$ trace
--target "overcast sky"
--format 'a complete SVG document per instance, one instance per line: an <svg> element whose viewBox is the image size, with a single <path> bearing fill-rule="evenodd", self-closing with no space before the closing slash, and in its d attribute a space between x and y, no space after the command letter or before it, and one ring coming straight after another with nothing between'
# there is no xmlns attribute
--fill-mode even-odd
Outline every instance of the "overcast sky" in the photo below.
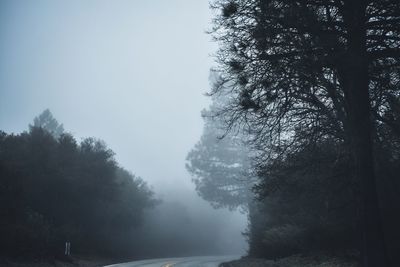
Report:
<svg viewBox="0 0 400 267"><path fill-rule="evenodd" d="M202 133L203 122L199 112L208 106L210 100L203 95L209 90L208 76L210 67L214 65L211 55L216 48L205 31L210 29L211 14L207 0L67 0L63 1L51 0L11 0L0 2L0 130L17 133L27 130L34 117L48 107L58 121L64 124L64 128L78 138L93 136L104 140L115 153L117 161L124 167L143 178L164 198L168 197L178 199L195 195L190 177L184 168L186 154L197 141ZM239 222L232 228L240 234L245 224L244 215L230 214ZM203 209L209 204L203 203Z"/></svg>

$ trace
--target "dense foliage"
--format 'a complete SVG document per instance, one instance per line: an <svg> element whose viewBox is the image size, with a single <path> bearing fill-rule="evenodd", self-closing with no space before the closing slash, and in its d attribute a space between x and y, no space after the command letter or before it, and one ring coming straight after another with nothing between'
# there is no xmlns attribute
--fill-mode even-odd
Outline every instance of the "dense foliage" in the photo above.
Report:
<svg viewBox="0 0 400 267"><path fill-rule="evenodd" d="M49 131L47 127L31 126L29 131L17 135L0 132L0 253L4 256L29 257L48 257L61 256L64 252L64 242L71 241L71 252L76 255L129 256L134 256L135 239L129 236L141 223L144 211L155 205L153 194L144 181L118 166L113 153L103 142L92 138L85 139L78 144L72 135ZM58 130L58 124L54 124Z"/></svg>
<svg viewBox="0 0 400 267"><path fill-rule="evenodd" d="M218 58L222 80L221 85L215 86L212 93L219 94L223 91L229 91L231 101L219 112L230 118L229 125L238 124L249 132L254 145L260 152L256 168L260 170L261 187L271 186L266 180L278 180L284 185L289 176L301 177L302 184L310 178L309 172L299 175L300 166L290 168L291 161L298 157L311 146L324 147L327 140L332 143L333 164L341 160L343 154L348 154L349 173L340 175L350 183L345 189L351 189L356 210L363 264L367 266L388 266L387 241L384 233L387 229L382 217L382 206L393 206L384 202L379 185L382 179L376 166L380 151L375 134L382 126L392 135L396 135L398 124L395 113L399 102L399 43L400 29L398 21L400 14L400 4L396 1L320 1L218 0L212 5L218 12L215 17L213 35L220 44ZM324 192L323 187L332 180L327 178L317 192ZM278 165L292 169L296 173L289 173ZM318 152L319 157L324 157L323 152ZM282 173L277 178L276 171Z"/></svg>
<svg viewBox="0 0 400 267"><path fill-rule="evenodd" d="M260 146L253 146L254 142L245 142L251 138L250 132L227 132L220 129L225 125L221 116L205 116L205 125L202 137L188 155L188 169L193 174L196 188L200 195L216 207L228 207L248 206L249 226L246 234L249 241L249 255L274 259L299 253L310 254L331 253L354 256L358 255L361 234L360 230L359 189L355 180L351 154L343 141L333 138L328 138L308 143L264 161L260 161ZM396 266L397 241L400 236L400 232L397 226L400 222L400 217L397 212L400 207L398 175L400 163L399 135L383 124L378 124L374 142L376 157L375 163L377 167L378 189L383 207L382 211L386 243L391 264ZM247 194L241 188L252 187L257 199ZM217 103L226 102L225 95L212 97ZM215 103L204 113L208 115L215 111ZM392 112L392 116L398 116L398 112ZM254 174L258 177L254 184Z"/></svg>
<svg viewBox="0 0 400 267"><path fill-rule="evenodd" d="M399 76L400 4L396 1L277 0L217 0L212 3L215 13L212 35L220 46L217 56L219 79L214 85L211 94L216 98L223 97L222 105L213 113L225 123L225 128L244 134L253 155L252 167L259 179L255 189L259 202L250 204L249 213L250 223L248 231L251 255L271 258L287 256L298 252L307 253L323 250L331 252L360 250L364 266L396 266L396 252L399 248L396 239L399 235L398 227L399 193L398 175L399 157L399 110L400 105Z"/></svg>

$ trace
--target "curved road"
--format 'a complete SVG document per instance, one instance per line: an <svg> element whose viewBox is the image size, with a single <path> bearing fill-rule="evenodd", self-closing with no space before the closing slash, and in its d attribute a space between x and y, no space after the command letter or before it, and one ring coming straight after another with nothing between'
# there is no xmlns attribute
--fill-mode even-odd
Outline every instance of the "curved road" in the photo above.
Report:
<svg viewBox="0 0 400 267"><path fill-rule="evenodd" d="M137 261L130 262L110 265L104 266L105 267L218 267L220 263L237 259L238 259L242 256L234 255L229 256L209 256L195 257L175 258L153 259Z"/></svg>

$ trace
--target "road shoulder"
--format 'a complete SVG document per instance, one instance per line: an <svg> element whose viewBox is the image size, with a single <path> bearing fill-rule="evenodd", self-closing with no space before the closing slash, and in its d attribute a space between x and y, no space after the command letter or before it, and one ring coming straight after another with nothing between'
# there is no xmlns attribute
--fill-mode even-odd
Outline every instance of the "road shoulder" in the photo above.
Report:
<svg viewBox="0 0 400 267"><path fill-rule="evenodd" d="M220 267L359 267L358 263L353 259L341 258L337 257L317 256L314 257L310 256L304 256L296 255L285 258L275 260L271 260L258 258L247 258L247 257L237 260L227 262L220 264Z"/></svg>

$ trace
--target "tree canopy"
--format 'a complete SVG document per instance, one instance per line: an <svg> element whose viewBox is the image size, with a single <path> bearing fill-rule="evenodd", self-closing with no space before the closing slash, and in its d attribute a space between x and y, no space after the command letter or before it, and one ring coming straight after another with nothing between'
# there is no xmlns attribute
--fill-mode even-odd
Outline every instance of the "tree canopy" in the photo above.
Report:
<svg viewBox="0 0 400 267"><path fill-rule="evenodd" d="M264 193L277 186L282 194L286 179L294 174L277 166L289 164L291 160L298 157L311 148L317 151L328 142L332 162L340 162L347 157L350 173L341 175L346 178L355 198L359 229L361 229L363 261L365 266L387 266L386 247L383 232L381 202L378 195L380 175L375 167L381 152L382 138L378 137L385 133L398 140L397 112L400 101L399 81L400 33L399 21L400 7L398 1L355 1L323 0L319 1L305 0L294 1L284 0L215 0L212 5L216 12L212 34L220 46L217 59L222 80L211 90L213 95L229 95L229 100L216 114L224 117L228 122L228 128L241 127L248 133L253 146L258 152L256 163L263 181L258 188ZM310 174L298 172L295 167L292 172L305 181ZM325 149L316 154L324 156ZM397 151L393 148L388 151Z"/></svg>
<svg viewBox="0 0 400 267"><path fill-rule="evenodd" d="M135 256L128 247L134 247L136 240L130 237L130 233L140 226L143 220L145 211L151 209L157 202L152 191L141 178L133 175L118 165L114 158L114 153L102 141L92 138L86 138L79 144L71 134L62 134L58 137L60 126L47 110L35 120L29 131L17 135L0 132L0 234L2 238L0 254L4 256L26 257L59 257L63 255L65 242L71 242L71 251L76 255L99 255L112 257Z"/></svg>
<svg viewBox="0 0 400 267"><path fill-rule="evenodd" d="M58 122L53 116L49 109L45 109L41 114L34 118L33 125L30 125L30 127L36 127L45 129L48 132L56 138L58 138L64 133L64 129L63 124L59 124Z"/></svg>

